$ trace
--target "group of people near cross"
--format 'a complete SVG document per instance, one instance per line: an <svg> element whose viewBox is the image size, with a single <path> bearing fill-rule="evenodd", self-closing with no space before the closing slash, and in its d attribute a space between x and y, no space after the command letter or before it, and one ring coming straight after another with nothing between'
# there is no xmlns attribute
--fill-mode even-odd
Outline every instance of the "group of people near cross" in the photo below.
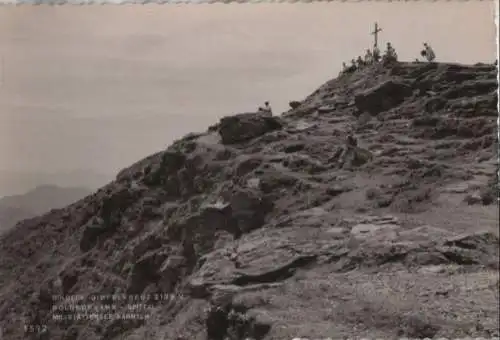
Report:
<svg viewBox="0 0 500 340"><path fill-rule="evenodd" d="M351 60L350 65L347 65L346 62L343 62L342 73L349 73L353 72L358 69L371 64L380 62L380 61L384 62L396 61L398 60L398 56L394 48L390 42L387 42L385 51L384 55L380 56L380 51L378 47L378 34L381 30L376 22L374 32L372 32L375 38L373 50L367 49L364 58L360 56ZM435 58L435 54L429 44L423 43L424 49L420 52L421 56L425 58L428 62L432 62ZM416 60L418 63L419 61L417 58Z"/></svg>
<svg viewBox="0 0 500 340"><path fill-rule="evenodd" d="M373 50L367 49L363 59L360 55L356 58L351 59L351 63L349 66L343 61L343 73L349 73L354 71L365 66L373 64L379 62L383 60L391 59L397 61L397 53L389 41L386 46L386 50L383 56L381 56L379 48L375 44Z"/></svg>
<svg viewBox="0 0 500 340"><path fill-rule="evenodd" d="M355 59L353 58L350 63L350 65L347 65L346 62L343 62L342 73L350 73L365 66L382 61L385 62L393 61L397 61L398 57L397 53L391 43L387 42L385 51L383 56L380 55L380 51L376 45L374 46L373 50L367 49L363 59L360 55ZM432 62L435 58L435 54L433 50L428 43L423 43L424 48L421 52L421 56L423 56L428 62ZM420 62L417 58L415 62Z"/></svg>
<svg viewBox="0 0 500 340"><path fill-rule="evenodd" d="M381 30L376 23L374 32L371 33L375 36L375 38L373 50L367 48L364 58L358 56L355 60L353 57L349 66L343 61L343 68L340 74L347 73L351 73L365 66L373 64L382 61L383 63L398 60L398 56L394 48L390 42L387 42L385 53L381 57L377 42L378 34ZM420 54L429 62L433 62L435 59L435 53L428 43L423 43L423 49ZM272 114L272 108L267 100L262 107L258 107L257 111L263 113ZM414 61L420 62L418 58Z"/></svg>

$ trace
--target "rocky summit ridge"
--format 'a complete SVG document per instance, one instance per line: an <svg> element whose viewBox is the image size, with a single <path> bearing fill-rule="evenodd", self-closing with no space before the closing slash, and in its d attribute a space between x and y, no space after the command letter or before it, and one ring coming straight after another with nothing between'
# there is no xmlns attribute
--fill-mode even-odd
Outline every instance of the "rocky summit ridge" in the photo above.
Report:
<svg viewBox="0 0 500 340"><path fill-rule="evenodd" d="M150 156L121 171L114 181L74 204L22 222L0 239L0 325L5 339L90 339L245 340L308 338L413 338L498 336L498 257L499 253L497 184L497 68L491 64L400 63L376 64L327 82L303 101L290 103L294 108L278 117L263 113L246 113L223 118L204 133L186 135L165 150ZM71 311L61 312L63 305L113 305L115 314L132 307L124 298L147 304L148 319L55 320L55 314L69 316ZM54 300L53 296L79 297L92 302Z"/></svg>

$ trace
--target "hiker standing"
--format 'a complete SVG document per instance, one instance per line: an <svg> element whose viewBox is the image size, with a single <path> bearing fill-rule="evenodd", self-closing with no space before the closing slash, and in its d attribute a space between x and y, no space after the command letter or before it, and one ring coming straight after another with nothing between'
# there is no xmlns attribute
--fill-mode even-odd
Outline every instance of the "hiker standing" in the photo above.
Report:
<svg viewBox="0 0 500 340"><path fill-rule="evenodd" d="M356 60L355 59L351 59L351 64L350 69L353 71L357 70Z"/></svg>
<svg viewBox="0 0 500 340"><path fill-rule="evenodd" d="M376 46L374 46L372 56L374 62L379 62L380 60L380 51L378 47Z"/></svg>
<svg viewBox="0 0 500 340"><path fill-rule="evenodd" d="M368 65L372 64L373 60L373 56L371 51L369 50L371 49L367 49L366 52L364 59L365 64Z"/></svg>
<svg viewBox="0 0 500 340"><path fill-rule="evenodd" d="M432 48L426 43L424 43L424 51L421 51L426 53L423 53L428 62L432 62L435 58L435 54Z"/></svg>
<svg viewBox="0 0 500 340"><path fill-rule="evenodd" d="M391 59L397 60L397 54L395 50L389 41L386 46L385 56L386 58Z"/></svg>
<svg viewBox="0 0 500 340"><path fill-rule="evenodd" d="M358 68L362 68L364 65L365 64L362 58L360 57L362 56L358 56L357 61L356 59L357 66Z"/></svg>

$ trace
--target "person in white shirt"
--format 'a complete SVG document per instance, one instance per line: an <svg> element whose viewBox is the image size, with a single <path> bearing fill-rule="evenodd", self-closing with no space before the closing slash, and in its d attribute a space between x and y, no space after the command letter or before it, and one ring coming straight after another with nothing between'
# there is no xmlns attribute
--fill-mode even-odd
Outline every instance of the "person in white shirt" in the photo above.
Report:
<svg viewBox="0 0 500 340"><path fill-rule="evenodd" d="M424 45L425 56L428 62L432 62L435 58L435 54L432 48L426 43L422 44Z"/></svg>
<svg viewBox="0 0 500 340"><path fill-rule="evenodd" d="M259 107L258 111L260 111L272 113L272 110L270 106L268 101L266 101L264 105L264 107Z"/></svg>

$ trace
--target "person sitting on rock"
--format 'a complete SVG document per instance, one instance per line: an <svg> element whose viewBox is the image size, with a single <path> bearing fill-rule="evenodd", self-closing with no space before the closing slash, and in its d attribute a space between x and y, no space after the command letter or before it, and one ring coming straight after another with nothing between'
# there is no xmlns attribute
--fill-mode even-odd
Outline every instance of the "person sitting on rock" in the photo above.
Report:
<svg viewBox="0 0 500 340"><path fill-rule="evenodd" d="M336 157L338 160L338 164L341 168L347 163L348 163L349 158L352 158L354 153L356 152L357 144L357 140L354 136L352 131L348 131L347 134L345 142L345 146L343 148L339 149L339 153L338 151Z"/></svg>
<svg viewBox="0 0 500 340"><path fill-rule="evenodd" d="M271 113L272 113L272 110L268 101L265 102L264 111Z"/></svg>
<svg viewBox="0 0 500 340"><path fill-rule="evenodd" d="M373 61L375 62L379 62L380 60L380 51L378 47L376 46L374 46L372 56Z"/></svg>
<svg viewBox="0 0 500 340"><path fill-rule="evenodd" d="M435 58L435 54L432 48L426 43L424 43L424 50L420 54L426 58L428 62L432 62Z"/></svg>
<svg viewBox="0 0 500 340"><path fill-rule="evenodd" d="M267 100L264 104L264 107L259 107L258 111L263 112L265 112L272 113L272 109L271 108L268 101Z"/></svg>
<svg viewBox="0 0 500 340"><path fill-rule="evenodd" d="M355 72L357 68L356 63L354 59L351 60L351 65L347 66L346 63L343 63L346 67L343 73L351 73Z"/></svg>
<svg viewBox="0 0 500 340"><path fill-rule="evenodd" d="M371 49L367 49L365 54L364 61L366 65L368 65L372 64L373 60L373 55L371 51L369 50Z"/></svg>
<svg viewBox="0 0 500 340"><path fill-rule="evenodd" d="M351 148L353 147L357 147L357 139L351 134L353 133L349 133L346 139L346 143L347 147Z"/></svg>

